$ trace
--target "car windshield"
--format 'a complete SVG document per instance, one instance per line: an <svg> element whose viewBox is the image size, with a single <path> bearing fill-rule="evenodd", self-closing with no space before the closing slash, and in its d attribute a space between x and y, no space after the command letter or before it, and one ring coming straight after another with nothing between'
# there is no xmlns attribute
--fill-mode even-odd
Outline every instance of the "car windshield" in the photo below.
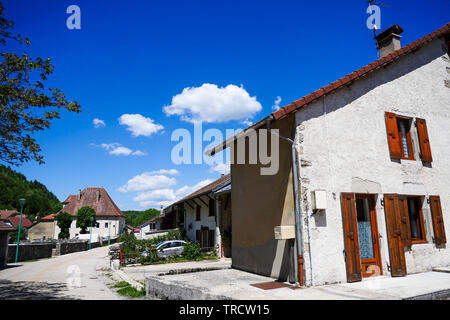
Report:
<svg viewBox="0 0 450 320"><path fill-rule="evenodd" d="M159 243L155 246L158 247L164 243L164 241Z"/></svg>

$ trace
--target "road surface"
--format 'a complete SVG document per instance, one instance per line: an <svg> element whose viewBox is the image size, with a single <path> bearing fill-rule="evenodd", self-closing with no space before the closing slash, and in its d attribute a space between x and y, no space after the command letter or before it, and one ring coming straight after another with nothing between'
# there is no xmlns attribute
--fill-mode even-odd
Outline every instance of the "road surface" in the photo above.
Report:
<svg viewBox="0 0 450 320"><path fill-rule="evenodd" d="M8 268L0 270L0 299L81 299L112 300L123 299L118 294L107 286L104 280L105 269L108 265L109 261L108 254L108 247L101 247L87 251L79 252L32 262L22 262L15 264L8 264Z"/></svg>

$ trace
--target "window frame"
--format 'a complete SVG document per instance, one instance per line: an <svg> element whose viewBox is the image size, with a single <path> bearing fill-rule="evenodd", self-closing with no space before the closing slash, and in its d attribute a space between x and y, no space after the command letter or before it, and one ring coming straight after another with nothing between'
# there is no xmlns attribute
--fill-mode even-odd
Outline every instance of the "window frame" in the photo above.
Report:
<svg viewBox="0 0 450 320"><path fill-rule="evenodd" d="M402 154L400 159L407 160L415 160L415 158L414 153L415 153L413 145L411 132L412 128L412 118L401 117L401 116L396 115L400 148L401 148ZM407 131L406 136L408 147L409 153L409 157L406 157L404 153L403 142L403 136L400 127L400 122L406 123L407 125Z"/></svg>
<svg viewBox="0 0 450 320"><path fill-rule="evenodd" d="M414 238L412 235L412 229L411 232L411 243L414 244L421 244L428 243L426 235L426 231L425 226L423 214L423 200L421 196L412 196L406 195L406 197L408 204L408 214L407 216L409 220L410 226L411 229L411 222L409 206L409 200L411 199L415 199L417 206L418 204L419 217L418 221L420 230L421 230L421 238Z"/></svg>

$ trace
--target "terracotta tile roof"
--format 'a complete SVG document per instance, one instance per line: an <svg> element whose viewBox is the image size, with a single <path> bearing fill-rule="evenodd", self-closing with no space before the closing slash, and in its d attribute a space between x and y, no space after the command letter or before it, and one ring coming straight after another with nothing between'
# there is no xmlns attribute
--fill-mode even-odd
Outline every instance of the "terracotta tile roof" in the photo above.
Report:
<svg viewBox="0 0 450 320"><path fill-rule="evenodd" d="M12 227L5 223L1 221L0 222L0 231L15 231L15 228Z"/></svg>
<svg viewBox="0 0 450 320"><path fill-rule="evenodd" d="M313 92L272 113L273 118L277 120L300 108L341 87L347 85L374 70L378 68L387 66L400 56L414 52L426 43L438 37L441 37L450 33L450 22L444 26L428 35L410 44L395 51L387 56L369 64L351 73L336 81Z"/></svg>
<svg viewBox="0 0 450 320"><path fill-rule="evenodd" d="M20 214L17 215L13 216L12 216L6 219L13 225L13 226L17 228L19 226L20 220ZM22 226L28 228L32 226L33 224L31 220L24 214L22 216Z"/></svg>
<svg viewBox="0 0 450 320"><path fill-rule="evenodd" d="M79 200L77 195L70 195L64 202L64 207L57 213L65 211L69 213L70 215L75 216L80 208L86 206L93 208L96 212L96 216L115 216L126 217L116 205L110 197L104 188L100 187L86 187L82 192Z"/></svg>
<svg viewBox="0 0 450 320"><path fill-rule="evenodd" d="M11 216L18 213L16 210L0 210L0 220L2 220L6 219Z"/></svg>
<svg viewBox="0 0 450 320"><path fill-rule="evenodd" d="M50 214L52 215L48 215L40 219L40 221L47 220L55 220L56 216L56 214Z"/></svg>

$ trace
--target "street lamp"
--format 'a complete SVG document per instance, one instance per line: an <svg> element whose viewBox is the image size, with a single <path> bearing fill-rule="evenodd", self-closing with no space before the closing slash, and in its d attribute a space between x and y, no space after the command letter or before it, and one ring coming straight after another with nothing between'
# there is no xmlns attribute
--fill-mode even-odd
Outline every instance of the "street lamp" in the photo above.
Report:
<svg viewBox="0 0 450 320"><path fill-rule="evenodd" d="M19 262L18 261L18 255L20 239L21 230L21 226L22 218L23 208L26 202L26 200L25 198L21 198L20 200L19 198L19 202L21 209L20 217L19 226L17 238L17 243L15 259L15 263Z"/></svg>
<svg viewBox="0 0 450 320"><path fill-rule="evenodd" d="M92 224L94 219L92 215L90 218L90 235L89 250L91 249L92 232Z"/></svg>

